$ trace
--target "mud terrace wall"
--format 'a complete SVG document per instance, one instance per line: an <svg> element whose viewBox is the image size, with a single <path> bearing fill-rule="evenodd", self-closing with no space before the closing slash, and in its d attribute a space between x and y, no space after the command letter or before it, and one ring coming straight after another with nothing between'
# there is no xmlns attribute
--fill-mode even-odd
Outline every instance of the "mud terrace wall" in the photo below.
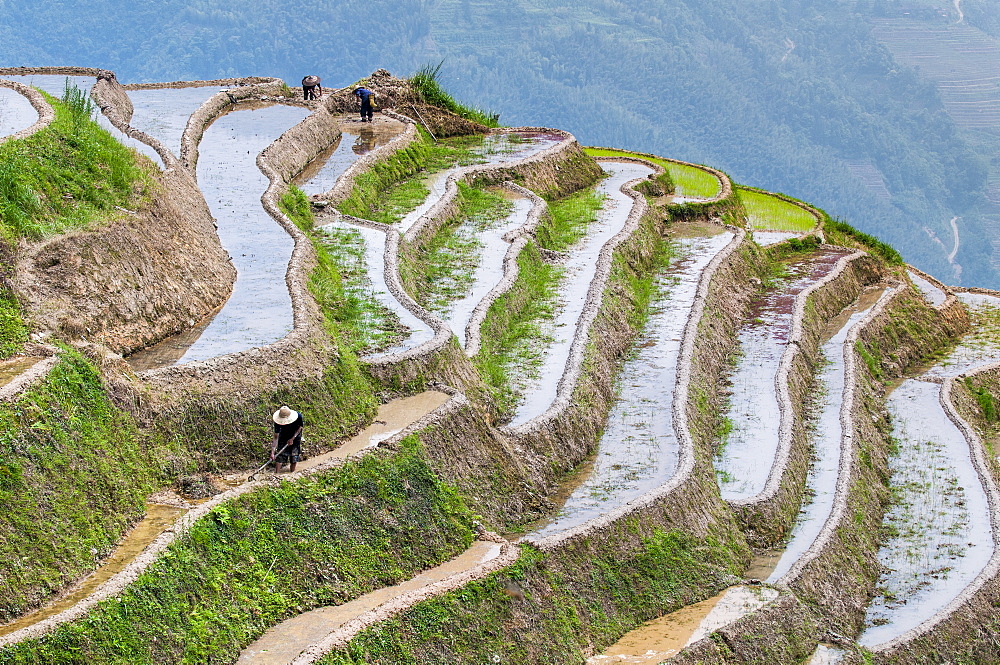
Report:
<svg viewBox="0 0 1000 665"><path fill-rule="evenodd" d="M10 140L24 139L52 123L55 118L55 111L38 90L18 82L0 79L0 87L12 89L26 98L39 115L38 120L29 127L9 135L0 137L0 144Z"/></svg>
<svg viewBox="0 0 1000 665"><path fill-rule="evenodd" d="M767 483L761 494L729 503L748 531L748 537L753 546L763 548L771 547L780 541L794 522L800 507L810 460L810 452L806 429L807 407L814 385L815 369L819 361L819 349L822 333L829 321L858 297L865 286L883 278L883 273L865 252L857 251L838 260L835 269L796 296L793 308L791 333L779 364L775 383L780 411L779 444Z"/></svg>

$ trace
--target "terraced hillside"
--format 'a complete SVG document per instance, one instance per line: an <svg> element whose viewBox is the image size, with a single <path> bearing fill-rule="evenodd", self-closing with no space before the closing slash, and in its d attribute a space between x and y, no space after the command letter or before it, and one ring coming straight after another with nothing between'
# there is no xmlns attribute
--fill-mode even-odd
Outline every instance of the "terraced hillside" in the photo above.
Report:
<svg viewBox="0 0 1000 665"><path fill-rule="evenodd" d="M350 88L303 102L279 80L266 78L122 85L110 71L79 68L0 69L0 86L25 100L0 139L0 217L7 266L0 305L4 376L0 396L0 494L10 507L0 519L0 663L604 663L995 662L1000 656L993 609L1000 572L996 476L998 293L951 288L904 264L893 249L800 201L733 182L717 169L616 148L586 148L558 128L486 126L492 119L456 103L429 80L404 81L380 69L365 80L379 102L373 122L358 122ZM269 464L273 412L284 403L303 414L306 441L293 472Z"/></svg>

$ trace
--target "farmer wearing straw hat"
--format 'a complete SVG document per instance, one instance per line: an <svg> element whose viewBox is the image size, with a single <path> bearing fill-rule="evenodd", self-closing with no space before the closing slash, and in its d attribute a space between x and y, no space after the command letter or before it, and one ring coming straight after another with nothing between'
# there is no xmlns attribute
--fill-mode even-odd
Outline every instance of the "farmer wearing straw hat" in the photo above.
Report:
<svg viewBox="0 0 1000 665"><path fill-rule="evenodd" d="M290 463L289 471L294 472L301 455L302 432L304 423L302 415L287 406L283 406L272 415L274 423L274 437L271 449L271 457L276 465L276 471L280 471L283 464Z"/></svg>
<svg viewBox="0 0 1000 665"><path fill-rule="evenodd" d="M303 96L304 100L317 99L322 96L322 90L320 77L313 75L308 75L302 79Z"/></svg>

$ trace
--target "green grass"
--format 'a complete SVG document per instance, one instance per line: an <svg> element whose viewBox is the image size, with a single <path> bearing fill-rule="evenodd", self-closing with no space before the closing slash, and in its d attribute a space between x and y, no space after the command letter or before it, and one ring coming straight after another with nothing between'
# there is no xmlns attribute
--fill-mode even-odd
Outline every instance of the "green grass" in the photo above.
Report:
<svg viewBox="0 0 1000 665"><path fill-rule="evenodd" d="M484 159L475 151L483 145L483 135L454 137L435 142L421 129L419 138L408 146L377 162L369 169L357 177L351 194L336 208L346 214L387 224L395 224L425 200L430 193L423 181L429 175L455 166L479 163Z"/></svg>
<svg viewBox="0 0 1000 665"><path fill-rule="evenodd" d="M481 328L482 347L472 361L489 387L501 413L509 417L517 406L519 387L536 374L543 359L543 353L551 338L544 325L555 317L559 281L564 273L560 266L543 260L540 249L564 251L583 237L589 224L595 220L604 200L592 188L551 203L549 209L550 217L539 228L536 234L537 243L529 242L518 257L519 275L511 289L496 300L490 308Z"/></svg>
<svg viewBox="0 0 1000 665"><path fill-rule="evenodd" d="M721 190L720 182L715 176L707 171L695 167L677 163L664 159L622 150L614 150L594 148L585 148L586 154L595 158L617 156L639 157L664 167L667 171L676 188L674 193L678 196L697 198L712 198L718 195Z"/></svg>
<svg viewBox="0 0 1000 665"><path fill-rule="evenodd" d="M415 261L405 260L401 266L404 283L412 284L415 291L414 296L419 303L439 315L446 315L454 301L465 296L473 284L475 270L479 264L483 245L477 234L495 226L506 219L513 207L512 203L500 195L459 183L458 214L441 227Z"/></svg>
<svg viewBox="0 0 1000 665"><path fill-rule="evenodd" d="M829 243L847 246L860 246L885 260L889 265L904 265L904 260L895 248L871 235L858 230L849 224L839 219L832 218L824 215L824 234Z"/></svg>
<svg viewBox="0 0 1000 665"><path fill-rule="evenodd" d="M20 306L13 294L8 290L0 289L0 360L6 359L20 352L28 338L28 329L22 317Z"/></svg>
<svg viewBox="0 0 1000 665"><path fill-rule="evenodd" d="M279 201L279 207L312 241L317 254L317 266L310 275L309 288L322 309L328 331L332 337L344 343L355 354L370 353L389 345L401 336L398 317L382 305L372 294L364 262L364 241L359 232L345 229L322 233L315 228L315 219L307 195L292 185Z"/></svg>
<svg viewBox="0 0 1000 665"><path fill-rule="evenodd" d="M803 233L813 230L817 224L817 218L808 211L801 207L765 193L737 187L737 193L745 208L752 228L759 230L780 231Z"/></svg>
<svg viewBox="0 0 1000 665"><path fill-rule="evenodd" d="M240 651L270 626L313 607L340 604L378 588L396 584L465 550L473 540L471 525L473 517L455 491L435 476L416 437L411 435L396 452L375 453L324 473L249 493L216 508L162 554L121 596L99 604L87 617L62 626L43 637L0 650L0 661L7 663L188 663L233 662Z"/></svg>
<svg viewBox="0 0 1000 665"><path fill-rule="evenodd" d="M499 114L485 110L460 104L448 93L443 89L438 81L438 74L444 61L435 66L427 65L420 68L409 80L425 103L450 111L459 116L492 128L499 127Z"/></svg>
<svg viewBox="0 0 1000 665"><path fill-rule="evenodd" d="M522 546L519 558L513 565L441 596L420 603L396 618L383 621L359 633L345 648L336 649L318 662L324 665L359 665L363 663L415 664L432 662L469 664L494 663L580 663L583 650L606 646L645 619L676 609L697 593L719 586L725 570L741 573L735 546L710 537L700 541L681 531L656 529L644 537L636 536L637 546L626 551L616 547L613 554L596 547L571 567L563 557L542 553L529 546ZM524 594L524 601L510 596L511 590Z"/></svg>
<svg viewBox="0 0 1000 665"><path fill-rule="evenodd" d="M83 227L114 214L115 207L133 207L149 177L137 163L135 153L121 144L93 120L93 106L76 87L68 87L62 100L49 99L57 115L51 125L28 137L0 144L0 238L11 244L21 238L35 239Z"/></svg>
<svg viewBox="0 0 1000 665"><path fill-rule="evenodd" d="M42 382L26 391L13 402L0 405L0 499L5 507L0 520L0 622L22 613L32 599L49 595L93 568L97 557L106 555L132 523L144 514L144 497L156 488L166 462L149 455L139 441L136 424L128 414L112 404L94 367L75 351L63 350L58 364Z"/></svg>

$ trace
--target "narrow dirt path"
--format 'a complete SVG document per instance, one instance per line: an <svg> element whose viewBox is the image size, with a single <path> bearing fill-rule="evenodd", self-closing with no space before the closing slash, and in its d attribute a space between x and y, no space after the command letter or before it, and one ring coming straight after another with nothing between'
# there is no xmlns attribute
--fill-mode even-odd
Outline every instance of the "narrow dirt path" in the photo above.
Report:
<svg viewBox="0 0 1000 665"><path fill-rule="evenodd" d="M260 665L286 665L292 662L307 648L322 641L339 628L365 614L385 606L393 600L473 569L499 556L501 552L501 543L480 540L473 543L465 552L441 565L426 571L398 585L382 588L341 605L324 607L298 615L270 629L240 654L237 663Z"/></svg>
<svg viewBox="0 0 1000 665"><path fill-rule="evenodd" d="M193 521L183 508L152 504L147 517L128 534L112 555L94 572L57 599L16 621L0 627L0 646L5 646L43 633L62 623L78 618L99 602L119 593L164 551L174 538L163 539L171 532L175 538ZM451 396L437 391L426 391L413 396L392 401L381 406L374 422L342 445L328 452L300 462L295 473L281 473L280 478L295 480L329 464L374 447L398 433L446 403ZM227 500L262 486L260 482L248 482L249 471L239 471L225 476L234 487L218 497ZM201 512L210 504L202 504ZM266 452L262 445L262 459Z"/></svg>

